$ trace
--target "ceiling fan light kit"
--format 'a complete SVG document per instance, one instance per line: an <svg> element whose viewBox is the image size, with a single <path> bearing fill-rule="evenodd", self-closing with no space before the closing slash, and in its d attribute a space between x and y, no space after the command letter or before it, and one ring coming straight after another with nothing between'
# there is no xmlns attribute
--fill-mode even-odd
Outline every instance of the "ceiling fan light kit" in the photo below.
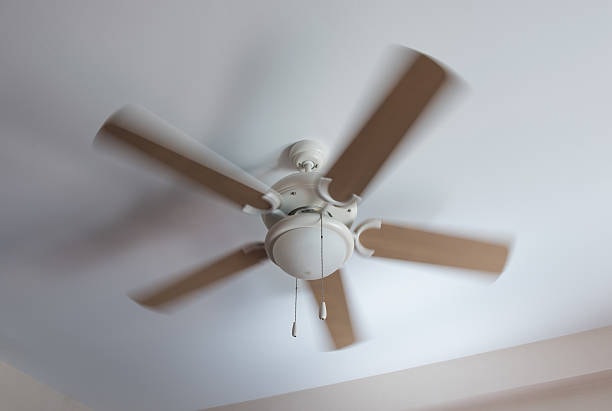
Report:
<svg viewBox="0 0 612 411"><path fill-rule="evenodd" d="M331 217L317 213L304 212L295 215L289 216L275 224L268 232L265 241L266 250L271 260L287 273L297 278L305 280L315 280L329 275L341 268L352 254L354 246L353 235L346 225ZM319 223L323 217L324 259L323 273L320 272L320 251L321 237Z"/></svg>
<svg viewBox="0 0 612 411"><path fill-rule="evenodd" d="M264 243L255 243L229 254L136 298L137 302L147 307L157 309L182 301L187 295L210 286L219 279L236 274L268 259L296 279L296 305L297 301L297 279L306 280L314 296L320 304L319 317L323 319L336 349L352 345L356 340L342 279L342 268L355 249L362 255L477 270L499 274L504 268L508 252L507 245L427 231L389 223L380 219L368 219L352 231L352 227L357 215L357 207L368 185L400 142L410 136L410 129L441 89L448 77L442 66L426 55L407 49L401 49L405 64L393 86L379 103L328 170L323 172L327 151L320 143L312 140L301 140L290 147L289 158L298 171L283 178L270 187L146 110L135 106L126 106L109 117L97 133L96 140L118 142L221 196L247 213L260 215L268 230ZM297 336L295 317L291 335Z"/></svg>

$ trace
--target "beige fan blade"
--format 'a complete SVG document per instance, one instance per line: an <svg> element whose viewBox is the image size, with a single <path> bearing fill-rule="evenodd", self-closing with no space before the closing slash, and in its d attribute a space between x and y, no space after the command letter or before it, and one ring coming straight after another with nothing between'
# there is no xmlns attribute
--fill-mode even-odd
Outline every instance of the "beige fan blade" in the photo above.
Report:
<svg viewBox="0 0 612 411"><path fill-rule="evenodd" d="M343 203L350 201L354 195L361 196L366 187L399 143L446 80L447 75L441 66L425 55L418 53L416 59L404 69L399 79L337 160L326 175L330 181L327 191L332 200Z"/></svg>
<svg viewBox="0 0 612 411"><path fill-rule="evenodd" d="M242 207L249 206L262 210L272 209L278 197L268 186L172 126L154 114L140 107L128 105L111 115L96 134L96 142L112 141L119 142L163 164L172 170L211 190Z"/></svg>
<svg viewBox="0 0 612 411"><path fill-rule="evenodd" d="M327 308L327 318L325 322L334 344L335 349L339 349L354 343L356 341L351 321L351 318L342 281L341 271L338 270L324 279L324 288L325 300ZM307 281L317 302L321 303L321 280Z"/></svg>
<svg viewBox="0 0 612 411"><path fill-rule="evenodd" d="M153 290L133 297L134 301L149 308L156 309L161 309L181 301L184 298L226 277L236 274L261 262L267 259L267 255L262 243L257 243L238 250L222 257L215 261L203 267L200 267L173 280Z"/></svg>
<svg viewBox="0 0 612 411"><path fill-rule="evenodd" d="M379 228L369 228L364 224L365 229L359 236L359 242L366 248L374 251L373 256L455 267L488 272L499 274L503 271L508 253L508 247L503 244L482 241L426 231L412 228L383 223Z"/></svg>

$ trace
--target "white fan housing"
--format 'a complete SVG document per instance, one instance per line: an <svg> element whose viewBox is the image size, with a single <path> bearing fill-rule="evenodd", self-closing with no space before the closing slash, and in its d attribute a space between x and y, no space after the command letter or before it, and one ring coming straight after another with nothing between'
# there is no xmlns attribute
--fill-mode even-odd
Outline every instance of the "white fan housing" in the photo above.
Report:
<svg viewBox="0 0 612 411"><path fill-rule="evenodd" d="M354 247L353 235L349 229L357 215L357 202L339 206L330 204L319 195L318 187L322 174L315 170L320 170L325 156L325 149L320 143L310 140L303 140L291 146L290 159L301 172L293 173L279 181L271 187L280 197L280 208L271 213L263 214L262 219L269 230L265 240L266 251L271 260L289 274L300 279L312 280L330 275L342 266L352 254ZM320 269L323 260L323 270Z"/></svg>
<svg viewBox="0 0 612 411"><path fill-rule="evenodd" d="M265 240L266 251L271 260L289 274L297 278L308 280L312 280L327 276L331 274L341 267L352 254L354 247L353 236L349 228L337 219L315 212L302 212L285 218L278 222L269 230ZM323 268L321 272L321 261L323 261Z"/></svg>

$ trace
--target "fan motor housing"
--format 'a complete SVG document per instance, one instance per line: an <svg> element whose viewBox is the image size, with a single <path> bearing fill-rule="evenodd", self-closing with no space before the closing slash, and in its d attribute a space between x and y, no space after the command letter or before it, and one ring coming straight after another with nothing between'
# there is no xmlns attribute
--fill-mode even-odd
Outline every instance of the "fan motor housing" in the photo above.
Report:
<svg viewBox="0 0 612 411"><path fill-rule="evenodd" d="M354 241L352 233L344 223L334 218L315 212L302 212L287 217L276 223L268 232L265 242L266 250L270 259L287 273L297 278L307 280L313 280L330 275L342 266L352 254L354 247ZM323 261L323 269L321 272L321 261Z"/></svg>
<svg viewBox="0 0 612 411"><path fill-rule="evenodd" d="M301 211L314 210L319 210L325 207L328 217L334 218L350 228L356 217L357 213L357 200L345 205L339 206L328 204L319 194L317 188L319 184L322 174L318 172L296 172L283 178L271 187L280 195L281 203L279 207L275 212L263 214L262 219L267 228L271 228L275 224L287 216L296 214Z"/></svg>

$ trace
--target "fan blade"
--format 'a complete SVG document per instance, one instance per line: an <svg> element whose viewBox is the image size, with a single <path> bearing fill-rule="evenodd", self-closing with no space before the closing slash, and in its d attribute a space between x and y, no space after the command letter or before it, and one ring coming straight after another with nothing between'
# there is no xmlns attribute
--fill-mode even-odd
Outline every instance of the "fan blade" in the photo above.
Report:
<svg viewBox="0 0 612 411"><path fill-rule="evenodd" d="M340 203L346 203L353 200L353 195L361 196L364 190L405 135L446 80L447 75L443 68L427 56L417 52L417 58L404 69L399 79L327 173L320 187L321 194L329 201Z"/></svg>
<svg viewBox="0 0 612 411"><path fill-rule="evenodd" d="M418 229L385 223L381 223L380 228L370 225L358 234L358 241L364 247L373 251L373 256L461 268L499 274L503 271L508 253L508 247L503 244L495 243L431 232Z"/></svg>
<svg viewBox="0 0 612 411"><path fill-rule="evenodd" d="M203 267L200 267L149 292L134 296L133 300L146 307L154 309L160 309L174 304L193 293L209 286L222 279L238 273L259 263L267 259L267 255L262 243L255 243L226 255Z"/></svg>
<svg viewBox="0 0 612 411"><path fill-rule="evenodd" d="M324 278L324 288L325 300L328 314L325 323L332 339L335 349L343 348L355 342L356 340L353 329L344 289L342 282L342 275L340 269ZM317 302L321 303L321 280L307 281Z"/></svg>
<svg viewBox="0 0 612 411"><path fill-rule="evenodd" d="M277 207L280 198L267 185L215 153L147 110L137 106L127 105L110 116L102 126L95 137L97 142L113 141L121 143L163 164L172 170L211 190L242 207L248 206L261 210L271 210Z"/></svg>

